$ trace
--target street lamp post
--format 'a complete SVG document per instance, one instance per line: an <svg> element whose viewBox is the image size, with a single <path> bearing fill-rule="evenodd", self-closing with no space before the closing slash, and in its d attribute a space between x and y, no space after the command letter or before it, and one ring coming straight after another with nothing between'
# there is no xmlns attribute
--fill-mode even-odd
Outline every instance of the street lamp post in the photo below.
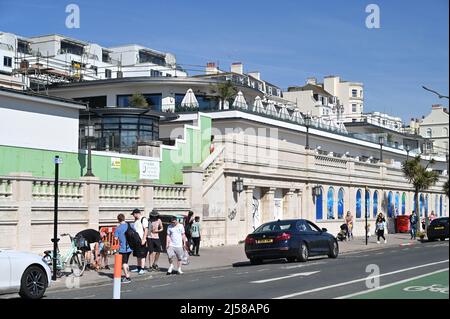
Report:
<svg viewBox="0 0 450 319"><path fill-rule="evenodd" d="M407 154L406 161L410 160L409 159L410 146L408 145L406 145L406 152Z"/></svg>
<svg viewBox="0 0 450 319"><path fill-rule="evenodd" d="M380 162L384 161L383 160L383 153L384 137L382 136L379 137L380 153Z"/></svg>
<svg viewBox="0 0 450 319"><path fill-rule="evenodd" d="M311 125L311 117L308 113L305 117L306 135L306 142L305 149L308 150L310 149L309 140L309 128Z"/></svg>
<svg viewBox="0 0 450 319"><path fill-rule="evenodd" d="M366 185L365 190L365 244L368 245L368 209L367 205L368 201L368 188Z"/></svg>
<svg viewBox="0 0 450 319"><path fill-rule="evenodd" d="M447 150L446 156L447 170L447 176L449 176L449 154Z"/></svg>
<svg viewBox="0 0 450 319"><path fill-rule="evenodd" d="M83 176L90 177L94 177L94 175L92 172L92 162L91 143L92 139L95 137L94 128L94 126L89 124L86 126L85 127L85 135L87 143L88 151L87 171L85 175Z"/></svg>
<svg viewBox="0 0 450 319"><path fill-rule="evenodd" d="M58 241L59 241L58 234L58 197L59 175L59 166L62 162L62 159L59 158L59 156L55 156L54 160L55 166L55 170L54 193L54 229L52 243L53 241L53 259L52 261L53 265L53 269L52 280L56 282L57 276L57 271Z"/></svg>
<svg viewBox="0 0 450 319"><path fill-rule="evenodd" d="M243 181L240 177L239 175L238 178L233 182L232 187L232 191L237 193L239 194L244 190L244 186Z"/></svg>

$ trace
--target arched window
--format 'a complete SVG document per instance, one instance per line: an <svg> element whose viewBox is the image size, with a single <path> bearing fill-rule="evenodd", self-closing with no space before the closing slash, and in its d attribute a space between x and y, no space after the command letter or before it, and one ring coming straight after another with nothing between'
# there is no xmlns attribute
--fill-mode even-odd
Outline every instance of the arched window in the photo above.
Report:
<svg viewBox="0 0 450 319"><path fill-rule="evenodd" d="M399 192L396 192L395 197L395 208L394 212L395 216L401 215L400 214L400 196Z"/></svg>
<svg viewBox="0 0 450 319"><path fill-rule="evenodd" d="M446 137L450 136L449 135L448 128L443 128L443 135Z"/></svg>
<svg viewBox="0 0 450 319"><path fill-rule="evenodd" d="M320 187L320 194L319 196L315 196L316 206L316 220L322 220L323 218L323 189L324 188Z"/></svg>
<svg viewBox="0 0 450 319"><path fill-rule="evenodd" d="M334 191L333 187L329 187L328 193L327 196L327 219L334 219Z"/></svg>
<svg viewBox="0 0 450 319"><path fill-rule="evenodd" d="M419 198L419 202L420 216L423 216L424 206L424 198L423 194L420 194Z"/></svg>
<svg viewBox="0 0 450 319"><path fill-rule="evenodd" d="M433 129L429 128L427 130L427 137L431 138L432 136L432 130Z"/></svg>
<svg viewBox="0 0 450 319"><path fill-rule="evenodd" d="M362 193L360 189L358 189L356 196L356 218L361 218L361 208L362 204L361 201Z"/></svg>
<svg viewBox="0 0 450 319"><path fill-rule="evenodd" d="M365 204L366 206L365 211L367 215L368 219L370 216L370 192L371 191L367 190L365 192Z"/></svg>
<svg viewBox="0 0 450 319"><path fill-rule="evenodd" d="M376 217L378 213L378 191L375 191L373 197L373 217Z"/></svg>
<svg viewBox="0 0 450 319"><path fill-rule="evenodd" d="M402 215L405 215L406 213L406 193L403 193L402 196L402 205L401 212L402 210Z"/></svg>
<svg viewBox="0 0 450 319"><path fill-rule="evenodd" d="M393 217L393 193L390 191L388 194L387 208L388 212L388 217Z"/></svg>
<svg viewBox="0 0 450 319"><path fill-rule="evenodd" d="M428 210L429 198L428 193L425 197L425 215L427 218L428 214Z"/></svg>
<svg viewBox="0 0 450 319"><path fill-rule="evenodd" d="M344 189L342 188L340 188L338 194L338 219L343 219L344 217Z"/></svg>

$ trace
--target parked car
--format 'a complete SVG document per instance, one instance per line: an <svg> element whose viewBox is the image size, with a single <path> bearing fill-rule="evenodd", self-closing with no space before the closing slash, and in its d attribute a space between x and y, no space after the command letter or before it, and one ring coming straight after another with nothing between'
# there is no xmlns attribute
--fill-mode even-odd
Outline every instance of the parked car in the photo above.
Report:
<svg viewBox="0 0 450 319"><path fill-rule="evenodd" d="M337 240L333 235L329 234L325 228L321 229L309 220L301 219L295 219L291 220L280 220L266 223L257 228L254 232L248 235L245 240L245 254L252 264L259 264L265 259L272 259L285 258L290 262L299 261L306 262L310 256L327 255L331 258L337 258L339 253L339 248Z"/></svg>
<svg viewBox="0 0 450 319"><path fill-rule="evenodd" d="M26 252L0 249L0 294L18 293L22 298L31 299L37 299L42 298L51 281L51 271L47 264L43 261L41 256Z"/></svg>
<svg viewBox="0 0 450 319"><path fill-rule="evenodd" d="M437 218L433 220L430 224L427 229L427 236L428 240L432 241L437 239L444 240L446 239L444 238L449 238L449 217L440 217L442 218Z"/></svg>

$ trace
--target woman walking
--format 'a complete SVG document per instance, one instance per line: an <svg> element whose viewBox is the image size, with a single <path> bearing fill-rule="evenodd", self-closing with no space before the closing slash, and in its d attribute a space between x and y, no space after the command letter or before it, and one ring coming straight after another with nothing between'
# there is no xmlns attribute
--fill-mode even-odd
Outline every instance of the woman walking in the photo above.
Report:
<svg viewBox="0 0 450 319"><path fill-rule="evenodd" d="M380 238L383 238L386 245L387 241L384 235L385 225L386 225L386 221L382 213L381 213L377 216L376 223L377 242L377 244L380 244Z"/></svg>

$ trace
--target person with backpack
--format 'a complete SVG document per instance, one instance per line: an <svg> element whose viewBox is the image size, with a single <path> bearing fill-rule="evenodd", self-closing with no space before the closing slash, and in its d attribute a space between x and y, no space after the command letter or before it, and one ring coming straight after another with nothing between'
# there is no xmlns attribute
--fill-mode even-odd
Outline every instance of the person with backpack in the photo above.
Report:
<svg viewBox="0 0 450 319"><path fill-rule="evenodd" d="M123 283L131 283L130 276L128 262L130 254L131 254L132 250L128 242L126 234L129 229L131 228L129 224L125 222L125 218L124 214L119 214L117 217L119 224L116 228L114 234L115 238L119 240L119 252L122 256L122 266L125 276L121 281Z"/></svg>
<svg viewBox="0 0 450 319"><path fill-rule="evenodd" d="M200 221L200 217L198 216L196 216L192 225L191 229L192 241L193 241L192 254L196 256L200 256L199 253L199 249L201 237Z"/></svg>
<svg viewBox="0 0 450 319"><path fill-rule="evenodd" d="M411 215L409 216L410 226L410 230L411 240L415 240L416 239L417 225L417 217L415 211L412 211Z"/></svg>
<svg viewBox="0 0 450 319"><path fill-rule="evenodd" d="M133 225L134 230L138 233L140 241L137 246L138 247L133 248L133 256L137 257L137 268L131 270L131 272L136 272L140 275L146 273L145 268L145 264L148 251L147 245L146 243L148 231L148 219L142 216L141 211L137 208L130 214L134 217L135 221Z"/></svg>
<svg viewBox="0 0 450 319"><path fill-rule="evenodd" d="M187 249L190 256L192 254L191 249L192 241L191 228L194 221L194 213L193 211L189 211L188 214L189 215L184 218L184 226L185 234L187 241Z"/></svg>
<svg viewBox="0 0 450 319"><path fill-rule="evenodd" d="M157 271L159 270L158 263L159 258L162 251L162 246L160 238L160 234L163 230L163 225L161 219L159 218L159 214L156 210L152 210L149 217L150 218L149 225L149 229L147 237L147 243L149 255L149 270L153 270Z"/></svg>

